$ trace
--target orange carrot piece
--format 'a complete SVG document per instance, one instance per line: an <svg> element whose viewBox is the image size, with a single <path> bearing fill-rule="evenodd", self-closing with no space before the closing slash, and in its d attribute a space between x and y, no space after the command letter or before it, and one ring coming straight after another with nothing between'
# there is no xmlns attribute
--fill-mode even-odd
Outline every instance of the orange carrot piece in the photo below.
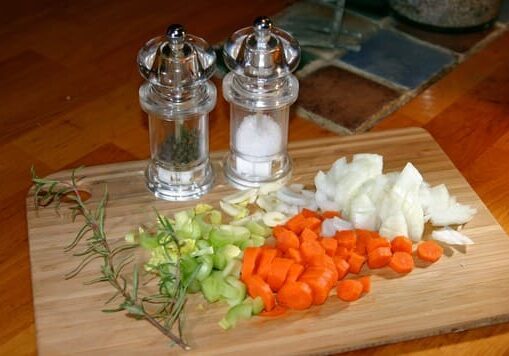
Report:
<svg viewBox="0 0 509 356"><path fill-rule="evenodd" d="M324 211L322 214L322 218L325 219L330 219L336 217L341 217L341 216L340 212L336 211Z"/></svg>
<svg viewBox="0 0 509 356"><path fill-rule="evenodd" d="M273 291L276 292L279 290L284 283L287 277L288 272L290 268L294 263L294 261L290 259L277 257L272 260L271 266L267 278L267 282Z"/></svg>
<svg viewBox="0 0 509 356"><path fill-rule="evenodd" d="M355 230L342 230L344 231L339 231L335 233L335 238L338 242L338 246L343 246L350 250L352 250L356 245L356 235Z"/></svg>
<svg viewBox="0 0 509 356"><path fill-rule="evenodd" d="M286 252L289 248L293 248L298 249L300 245L300 242L298 236L292 231L288 230L283 232L279 233L279 236L276 237L276 247L280 250L284 252Z"/></svg>
<svg viewBox="0 0 509 356"><path fill-rule="evenodd" d="M297 281L304 271L304 267L302 264L294 263L290 268L287 275L285 283L289 282L293 282Z"/></svg>
<svg viewBox="0 0 509 356"><path fill-rule="evenodd" d="M370 276L364 276L358 279L361 283L363 287L363 293L369 293L371 289L371 281Z"/></svg>
<svg viewBox="0 0 509 356"><path fill-rule="evenodd" d="M349 272L356 274L358 274L362 268L362 267L366 261L366 257L356 253L357 252L352 252L349 257L348 262L350 266Z"/></svg>
<svg viewBox="0 0 509 356"><path fill-rule="evenodd" d="M357 229L355 230L357 239L356 242L355 252L359 254L364 256L367 255L367 245L369 241L372 237L371 231L367 230Z"/></svg>
<svg viewBox="0 0 509 356"><path fill-rule="evenodd" d="M412 241L408 238L404 236L396 236L391 242L391 248L393 253L398 252L405 252L411 254L412 252Z"/></svg>
<svg viewBox="0 0 509 356"><path fill-rule="evenodd" d="M296 263L302 264L303 263L303 259L299 250L294 248L290 248L286 251L285 255L286 257L291 259Z"/></svg>
<svg viewBox="0 0 509 356"><path fill-rule="evenodd" d="M351 252L350 251L350 250L343 246L338 246L336 250L336 254L335 255L342 258L346 260L349 258Z"/></svg>
<svg viewBox="0 0 509 356"><path fill-rule="evenodd" d="M290 231L285 227L280 225L273 227L272 232L273 236L277 239L280 235L285 233L286 231Z"/></svg>
<svg viewBox="0 0 509 356"><path fill-rule="evenodd" d="M287 228L297 234L300 234L305 227L305 222L306 218L301 214L297 214L287 221L286 226Z"/></svg>
<svg viewBox="0 0 509 356"><path fill-rule="evenodd" d="M393 255L389 264L389 267L398 273L408 273L412 271L414 267L414 262L413 258L411 254L406 252L396 251Z"/></svg>
<svg viewBox="0 0 509 356"><path fill-rule="evenodd" d="M242 263L241 276L241 280L245 282L252 276L256 268L261 252L261 248L257 247L248 247L244 250L244 254Z"/></svg>
<svg viewBox="0 0 509 356"><path fill-rule="evenodd" d="M328 269L323 268L321 273L311 272L305 271L298 281L304 282L309 285L312 291L313 295L313 304L320 305L324 303L328 297L331 288L331 284L329 279L327 279L331 277L327 277Z"/></svg>
<svg viewBox="0 0 509 356"><path fill-rule="evenodd" d="M264 303L264 308L266 311L270 311L274 308L275 304L275 298L270 287L261 277L257 275L253 275L247 282L247 287L248 293L252 298L261 297Z"/></svg>
<svg viewBox="0 0 509 356"><path fill-rule="evenodd" d="M293 309L299 310L303 310L308 308L312 305L313 301L313 292L311 288L307 283L300 281L293 282L288 282L283 285L277 294L277 300L280 305Z"/></svg>
<svg viewBox="0 0 509 356"><path fill-rule="evenodd" d="M311 260L314 258L319 257L326 254L324 249L319 242L315 241L305 241L301 243L300 249L301 255L306 262Z"/></svg>
<svg viewBox="0 0 509 356"><path fill-rule="evenodd" d="M373 251L378 248L381 247L391 247L391 243L387 239L380 237L374 237L376 238L372 238L368 241L366 250L368 255Z"/></svg>
<svg viewBox="0 0 509 356"><path fill-rule="evenodd" d="M334 256L333 259L335 265L338 273L338 280L342 279L346 276L349 271L350 266L348 262L345 259L338 256Z"/></svg>
<svg viewBox="0 0 509 356"><path fill-rule="evenodd" d="M308 228L312 230L321 226L321 222L322 222L319 218L315 217L314 217L305 218L305 219L303 224L304 228Z"/></svg>
<svg viewBox="0 0 509 356"><path fill-rule="evenodd" d="M332 278L332 283L331 287L333 286L338 279L338 272L335 264L333 260L330 256L326 255L321 255L323 256L317 257L308 262L308 270L312 270L312 267L319 267L329 269L332 273L331 280Z"/></svg>
<svg viewBox="0 0 509 356"><path fill-rule="evenodd" d="M332 238L322 238L320 241L320 242L322 246L325 250L326 254L331 257L335 255L338 245L338 243L336 239Z"/></svg>
<svg viewBox="0 0 509 356"><path fill-rule="evenodd" d="M417 255L421 260L429 262L435 262L439 260L443 254L443 249L437 242L430 240L422 243L418 245L417 250Z"/></svg>
<svg viewBox="0 0 509 356"><path fill-rule="evenodd" d="M368 264L369 268L373 269L380 268L387 266L390 262L392 257L392 253L390 247L378 247L370 252L368 255Z"/></svg>
<svg viewBox="0 0 509 356"><path fill-rule="evenodd" d="M275 317L283 315L286 313L287 309L286 307L280 305L276 305L271 311L262 311L262 312L258 314L258 316L267 317Z"/></svg>
<svg viewBox="0 0 509 356"><path fill-rule="evenodd" d="M258 268L256 269L255 274L261 277L261 279L265 281L267 278L270 268L273 259L276 258L277 254L277 250L273 248L266 248L262 249L261 254L259 260Z"/></svg>
<svg viewBox="0 0 509 356"><path fill-rule="evenodd" d="M316 228L312 230L316 235L317 237L321 236L321 226L320 226L316 227Z"/></svg>
<svg viewBox="0 0 509 356"><path fill-rule="evenodd" d="M353 280L344 280L339 282L337 286L337 297L344 301L351 302L359 299L362 293L363 289L363 284L357 280Z"/></svg>
<svg viewBox="0 0 509 356"><path fill-rule="evenodd" d="M306 218L314 217L315 218L320 218L320 216L317 212L310 210L306 208L303 208L301 212L302 215Z"/></svg>
<svg viewBox="0 0 509 356"><path fill-rule="evenodd" d="M302 232L300 236L301 243L305 241L309 241L316 240L318 239L318 235L312 230L308 228L305 228Z"/></svg>

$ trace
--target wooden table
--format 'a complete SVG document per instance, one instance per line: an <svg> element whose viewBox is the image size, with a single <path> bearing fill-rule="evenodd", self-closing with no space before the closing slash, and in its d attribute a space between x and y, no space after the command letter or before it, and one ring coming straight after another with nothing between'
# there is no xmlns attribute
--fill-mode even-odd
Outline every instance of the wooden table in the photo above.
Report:
<svg viewBox="0 0 509 356"><path fill-rule="evenodd" d="M239 1L192 1L183 6L179 2L161 1L33 1L9 2L0 14L0 99L0 237L0 354L36 354L24 200L30 182L29 167L34 164L40 176L82 164L91 165L148 158L149 152L146 118L139 108L137 90L141 82L135 63L136 52L146 40L162 33L169 23L182 21L190 32L205 37L213 44L236 29L249 24L256 15L274 14L288 3L265 0L247 3ZM410 126L421 126L428 130L440 144L505 229L509 232L509 158L509 33L506 33L377 126L374 130ZM351 354L391 355L398 353L429 354L503 354L509 352L509 323L469 331L417 340L359 351ZM228 142L228 109L220 93L217 107L211 118L211 150L227 148ZM299 117L292 117L290 141L334 135Z"/></svg>

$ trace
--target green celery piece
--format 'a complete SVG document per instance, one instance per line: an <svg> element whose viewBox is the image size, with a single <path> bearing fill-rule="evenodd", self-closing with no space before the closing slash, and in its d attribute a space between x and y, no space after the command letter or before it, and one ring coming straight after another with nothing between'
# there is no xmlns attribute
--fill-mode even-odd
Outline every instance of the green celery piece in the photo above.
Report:
<svg viewBox="0 0 509 356"><path fill-rule="evenodd" d="M223 254L216 254L214 255L213 256L213 267L218 270L222 270L221 271L225 268L227 264L227 260L225 255Z"/></svg>
<svg viewBox="0 0 509 356"><path fill-rule="evenodd" d="M196 205L194 209L194 213L197 215L199 214L203 214L212 210L213 210L213 207L211 205L207 204L202 204L200 203Z"/></svg>
<svg viewBox="0 0 509 356"><path fill-rule="evenodd" d="M223 230L217 229L219 228L213 228L209 235L209 240L211 245L216 249L226 245L231 244L235 242L235 240L232 234Z"/></svg>
<svg viewBox="0 0 509 356"><path fill-rule="evenodd" d="M239 246L242 251L246 249L248 247L255 247L255 243L252 239L248 239L248 240L241 242Z"/></svg>
<svg viewBox="0 0 509 356"><path fill-rule="evenodd" d="M198 261L196 259L189 256L185 256L180 259L180 266L183 279L184 282L188 280L193 274L195 270L199 267Z"/></svg>
<svg viewBox="0 0 509 356"><path fill-rule="evenodd" d="M223 288L225 284L224 278L222 276L221 272L215 271L201 282L201 291L205 298L209 303L213 303L217 301L221 298Z"/></svg>
<svg viewBox="0 0 509 356"><path fill-rule="evenodd" d="M245 284L235 277L231 276L227 276L225 279L226 283L223 290L222 295L230 306L236 305L241 303L245 300L246 296L246 288Z"/></svg>
<svg viewBox="0 0 509 356"><path fill-rule="evenodd" d="M222 272L223 276L225 276L225 277L229 275L239 278L242 267L242 263L239 259L236 258L228 260L226 265Z"/></svg>
<svg viewBox="0 0 509 356"><path fill-rule="evenodd" d="M219 229L230 232L234 237L236 241L240 242L245 240L249 238L251 234L251 233L248 228L247 228L243 226L225 225L221 225Z"/></svg>
<svg viewBox="0 0 509 356"><path fill-rule="evenodd" d="M201 235L197 238L201 238L208 239L210 232L212 229L212 225L209 224L204 221L204 214L202 214L196 216L194 221L198 224L200 232Z"/></svg>
<svg viewBox="0 0 509 356"><path fill-rule="evenodd" d="M257 296L257 297L253 299L252 306L253 315L257 315L262 312L265 306L261 297Z"/></svg>
<svg viewBox="0 0 509 356"><path fill-rule="evenodd" d="M144 232L140 234L139 239L140 244L144 249L151 250L155 249L160 246L159 245L158 239L154 236L153 236L146 232Z"/></svg>
<svg viewBox="0 0 509 356"><path fill-rule="evenodd" d="M268 237L270 234L272 232L263 225L252 221L250 221L246 223L245 227L249 230L252 235L257 235L265 237Z"/></svg>
<svg viewBox="0 0 509 356"><path fill-rule="evenodd" d="M213 255L214 267L219 270L223 270L226 266L228 261L239 256L241 252L240 248L231 244L223 246L216 250L215 254Z"/></svg>
<svg viewBox="0 0 509 356"><path fill-rule="evenodd" d="M212 210L211 212L210 210L210 222L214 225L220 225L222 222L222 214L220 211L216 210Z"/></svg>
<svg viewBox="0 0 509 356"><path fill-rule="evenodd" d="M240 304L234 306L230 308L224 318L218 323L222 328L227 329L235 327L238 321L243 320L247 320L251 318L252 314L252 306L245 304Z"/></svg>
<svg viewBox="0 0 509 356"><path fill-rule="evenodd" d="M212 271L213 267L213 257L210 255L204 255L197 258L197 259L199 263L198 271L196 275L196 280L201 281L202 281L210 275Z"/></svg>
<svg viewBox="0 0 509 356"><path fill-rule="evenodd" d="M201 240L197 240L196 243L197 248L201 250L202 249L206 249L212 246L210 244L207 240L199 239Z"/></svg>
<svg viewBox="0 0 509 356"><path fill-rule="evenodd" d="M187 211L180 211L174 214L175 224L175 229L178 230L179 230L184 226L191 220L189 215Z"/></svg>
<svg viewBox="0 0 509 356"><path fill-rule="evenodd" d="M264 245L265 243L265 237L258 235L252 235L251 240L252 240L255 247L260 247Z"/></svg>
<svg viewBox="0 0 509 356"><path fill-rule="evenodd" d="M191 283L189 285L187 289L187 292L191 294L197 293L201 291L201 286L200 282L196 279L193 279Z"/></svg>

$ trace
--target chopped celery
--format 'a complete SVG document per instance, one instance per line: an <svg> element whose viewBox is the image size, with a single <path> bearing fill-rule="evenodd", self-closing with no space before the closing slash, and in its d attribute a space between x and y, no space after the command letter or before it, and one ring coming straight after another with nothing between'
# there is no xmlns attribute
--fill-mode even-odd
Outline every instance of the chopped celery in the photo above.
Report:
<svg viewBox="0 0 509 356"><path fill-rule="evenodd" d="M211 205L207 204L203 204L199 203L201 204L197 204L195 208L194 207L194 211L196 215L208 212L214 209L213 208Z"/></svg>
<svg viewBox="0 0 509 356"><path fill-rule="evenodd" d="M248 247L255 247L255 242L251 239L247 239L249 240L243 241L241 242L239 246L241 250L245 250Z"/></svg>
<svg viewBox="0 0 509 356"><path fill-rule="evenodd" d="M213 266L215 269L222 270L226 267L227 263L227 260L225 255L223 254L217 254L217 253L213 255Z"/></svg>
<svg viewBox="0 0 509 356"><path fill-rule="evenodd" d="M252 305L252 309L253 315L257 315L262 312L265 306L261 297L257 296L257 297L253 299Z"/></svg>
<svg viewBox="0 0 509 356"><path fill-rule="evenodd" d="M178 231L180 229L190 221L191 219L188 213L188 211L180 211L174 214L175 223L175 227Z"/></svg>
<svg viewBox="0 0 509 356"><path fill-rule="evenodd" d="M251 318L252 314L252 306L248 304L241 304L231 307L225 316L218 324L225 330L236 326L237 322L241 320L247 320Z"/></svg>
<svg viewBox="0 0 509 356"><path fill-rule="evenodd" d="M222 222L222 215L220 211L216 210L212 210L210 213L210 220L211 224L216 225L220 225Z"/></svg>
<svg viewBox="0 0 509 356"><path fill-rule="evenodd" d="M240 276L240 272L242 267L242 262L238 259L234 258L229 260L226 265L222 272L223 276L227 277L225 276L231 275L237 278L241 277Z"/></svg>
<svg viewBox="0 0 509 356"><path fill-rule="evenodd" d="M233 235L236 241L242 241L247 239L250 237L251 233L249 229L243 226L225 225L221 225L220 228L221 231L225 231Z"/></svg>
<svg viewBox="0 0 509 356"><path fill-rule="evenodd" d="M215 271L201 282L201 289L204 296L209 303L217 302L221 297L223 289L225 285L225 281L220 271Z"/></svg>
<svg viewBox="0 0 509 356"><path fill-rule="evenodd" d="M197 215L195 218L195 222L196 222L200 230L200 239L208 239L210 232L212 229L212 225L209 224L204 221L204 216L202 215Z"/></svg>
<svg viewBox="0 0 509 356"><path fill-rule="evenodd" d="M201 288L200 282L196 279L193 279L189 285L188 284L187 292L192 294L200 292Z"/></svg>
<svg viewBox="0 0 509 356"><path fill-rule="evenodd" d="M252 235L251 238L255 247L260 247L264 245L265 241L265 237L258 235Z"/></svg>
<svg viewBox="0 0 509 356"><path fill-rule="evenodd" d="M226 231L218 229L214 229L210 232L209 239L209 240L212 246L216 249L226 245L234 243L235 240L232 234Z"/></svg>
<svg viewBox="0 0 509 356"><path fill-rule="evenodd" d="M144 232L139 235L139 242L142 247L148 250L152 250L157 248L159 245L158 239L154 236L153 236L146 232Z"/></svg>
<svg viewBox="0 0 509 356"><path fill-rule="evenodd" d="M223 286L222 295L225 299L227 303L231 306L239 304L243 302L246 296L246 286L239 280L235 277L231 276L227 276L225 279L225 285Z"/></svg>
<svg viewBox="0 0 509 356"><path fill-rule="evenodd" d="M186 257L182 257L180 261L180 267L183 280L184 281L186 281L192 276L199 265L195 258L189 257L190 256Z"/></svg>
<svg viewBox="0 0 509 356"><path fill-rule="evenodd" d="M197 274L196 275L196 280L201 281L202 281L210 275L213 268L213 259L211 255L205 255L198 257L198 261L200 265L199 265Z"/></svg>
<svg viewBox="0 0 509 356"><path fill-rule="evenodd" d="M208 241L200 239L201 240L197 240L196 243L197 248L201 250L201 249L205 249L211 247L210 243Z"/></svg>
<svg viewBox="0 0 509 356"><path fill-rule="evenodd" d="M259 223L252 221L250 221L246 223L245 227L249 230L252 235L258 235L264 237L268 237L271 233L270 229L266 227L266 226Z"/></svg>

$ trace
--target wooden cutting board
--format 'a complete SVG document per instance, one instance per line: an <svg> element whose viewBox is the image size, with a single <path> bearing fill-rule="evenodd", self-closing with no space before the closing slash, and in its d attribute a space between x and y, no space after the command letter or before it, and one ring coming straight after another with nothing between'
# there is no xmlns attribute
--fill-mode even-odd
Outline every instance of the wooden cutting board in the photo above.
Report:
<svg viewBox="0 0 509 356"><path fill-rule="evenodd" d="M338 352L472 328L509 320L509 239L476 194L426 130L412 128L353 136L299 142L289 145L294 165L293 181L312 185L314 175L319 169L326 170L337 158L361 152L373 152L385 156L385 171L401 170L409 160L422 172L425 180L432 184L445 183L459 202L475 206L479 212L463 231L476 242L466 252L449 249L439 262L426 268L416 268L409 276L399 277L387 269L375 271L372 281L372 291L356 302L347 304L331 296L325 305L300 312L290 312L284 318L275 319L256 317L225 333L217 324L227 309L222 305L208 305L200 298L192 298L187 308L186 331L193 350L189 353L222 355L229 354L306 354ZM59 216L53 208L34 210L31 192L26 200L38 348L40 355L97 354L182 354L182 350L169 346L168 340L146 322L131 320L123 314L104 314L100 312L111 291L107 286L85 286L81 283L95 275L96 265L90 265L82 276L66 282L62 276L76 264L77 258L63 252L63 246L70 241L80 225L71 221L69 212L62 205ZM107 210L106 232L111 240L122 239L125 233L140 224L154 222L153 207L168 214L197 203L171 203L157 200L145 189L143 171L146 161L87 167L82 173L86 176L82 183L92 194L89 204L97 203L106 185L110 194ZM212 154L217 175L217 182L213 191L201 200L217 205L219 198L235 190L224 183L219 163L223 153ZM52 178L68 179L70 171L55 173Z"/></svg>

